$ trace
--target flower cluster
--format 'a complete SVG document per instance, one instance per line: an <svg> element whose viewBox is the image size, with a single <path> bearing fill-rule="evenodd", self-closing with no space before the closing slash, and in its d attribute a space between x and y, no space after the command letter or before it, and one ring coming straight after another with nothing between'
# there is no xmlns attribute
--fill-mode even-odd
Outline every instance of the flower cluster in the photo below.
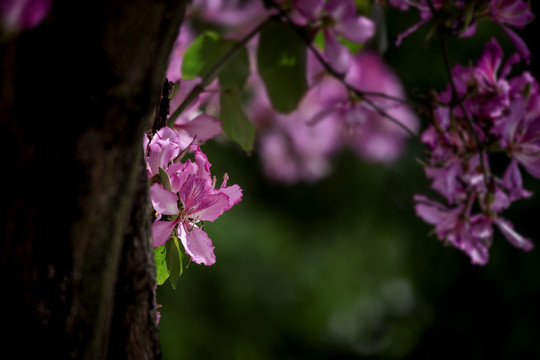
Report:
<svg viewBox="0 0 540 360"><path fill-rule="evenodd" d="M153 242L154 248L164 245L171 236L176 236L182 243L185 253L189 255L192 261L199 264L211 265L215 263L214 247L211 240L203 229L203 221L214 221L222 214L240 201L242 197L242 189L237 185L227 186L228 177L226 173L220 187L216 189L216 178L211 176L210 171L211 164L196 142L184 147L186 141L182 135L167 126L157 132L149 143L144 146L147 151L146 159L148 176L151 180L150 195L156 217L152 227ZM189 159L183 163L180 159L187 152L193 153L193 161Z"/></svg>
<svg viewBox="0 0 540 360"><path fill-rule="evenodd" d="M488 249L492 240L493 226L497 227L511 244L526 251L533 248L531 241L514 231L512 224L501 216L502 211L508 208L514 201L531 196L530 192L523 188L520 166L531 175L540 178L540 101L537 82L528 71L510 78L512 66L520 57L516 54L503 63L502 49L493 38L488 44L474 67L455 66L452 72L455 94L450 86L438 95L439 105L434 109L432 124L422 133L422 142L428 146L430 156L425 171L428 178L432 180L432 187L446 199L446 205L429 200L424 196L416 196L416 210L418 215L427 222L434 225L437 236L468 254L473 263L484 264L488 261ZM505 171L499 176L490 169L490 154L505 152L509 159Z"/></svg>

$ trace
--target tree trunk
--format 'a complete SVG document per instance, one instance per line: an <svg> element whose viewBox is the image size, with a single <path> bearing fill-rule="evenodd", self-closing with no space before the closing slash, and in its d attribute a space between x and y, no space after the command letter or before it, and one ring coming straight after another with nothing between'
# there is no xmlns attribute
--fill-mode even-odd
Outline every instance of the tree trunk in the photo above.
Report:
<svg viewBox="0 0 540 360"><path fill-rule="evenodd" d="M182 21L186 0L87 1L57 1L41 25L0 46L1 85L0 104L0 131L2 143L4 189L2 219L4 232L0 246L0 270L3 289L0 304L0 323L3 328L2 343L21 359L37 355L55 359L105 359L157 359L160 355L155 314L153 253L151 244L150 211L147 182L142 155L142 139L155 114L170 52Z"/></svg>

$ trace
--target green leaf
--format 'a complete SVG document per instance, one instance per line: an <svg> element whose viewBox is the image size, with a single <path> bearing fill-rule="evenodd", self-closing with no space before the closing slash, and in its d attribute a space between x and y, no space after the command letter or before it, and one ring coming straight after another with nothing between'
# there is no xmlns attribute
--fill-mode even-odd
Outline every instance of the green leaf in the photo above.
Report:
<svg viewBox="0 0 540 360"><path fill-rule="evenodd" d="M166 257L167 269L169 273L170 281L174 290L176 288L176 284L181 275L183 270L182 261L183 254L181 250L178 242L178 238L173 233L165 245L166 251Z"/></svg>
<svg viewBox="0 0 540 360"><path fill-rule="evenodd" d="M292 26L286 23L276 22L270 23L261 31L257 53L257 66L271 102L275 110L282 113L289 113L296 109L307 89L306 70L306 44L300 36Z"/></svg>
<svg viewBox="0 0 540 360"><path fill-rule="evenodd" d="M166 257L166 249L165 244L157 248L154 248L154 256L156 268L156 280L158 285L162 285L169 277L169 272L167 268Z"/></svg>
<svg viewBox="0 0 540 360"><path fill-rule="evenodd" d="M205 84L209 83L214 79L216 75L219 76L220 85L224 90L235 86L242 89L250 74L249 58L247 50L244 45L235 49L237 41L223 39L215 32L207 31L198 36L187 49L184 55L182 63L182 79L189 79L200 77L205 79Z"/></svg>
<svg viewBox="0 0 540 360"><path fill-rule="evenodd" d="M231 57L218 74L219 81L221 89L226 90L235 87L242 90L250 74L250 67L247 49L243 46ZM234 47L234 43L230 42L230 48Z"/></svg>
<svg viewBox="0 0 540 360"><path fill-rule="evenodd" d="M219 35L215 32L207 31L198 36L191 44L185 52L182 62L182 79L191 79L198 76L203 78L208 75L213 68L218 64L228 51L230 48L230 42L227 42L221 39ZM213 79L207 79L210 81Z"/></svg>
<svg viewBox="0 0 540 360"><path fill-rule="evenodd" d="M160 167L159 168L159 176L161 185L168 190L171 190L171 185L169 177L165 170Z"/></svg>
<svg viewBox="0 0 540 360"><path fill-rule="evenodd" d="M223 130L228 137L239 144L244 151L249 152L253 149L253 145L255 138L255 129L254 125L247 116L242 108L240 92L236 87L221 92L220 99L220 106L221 112L220 116Z"/></svg>
<svg viewBox="0 0 540 360"><path fill-rule="evenodd" d="M318 31L313 39L313 44L315 44L320 50L324 50L325 49L325 45L324 34L322 31Z"/></svg>

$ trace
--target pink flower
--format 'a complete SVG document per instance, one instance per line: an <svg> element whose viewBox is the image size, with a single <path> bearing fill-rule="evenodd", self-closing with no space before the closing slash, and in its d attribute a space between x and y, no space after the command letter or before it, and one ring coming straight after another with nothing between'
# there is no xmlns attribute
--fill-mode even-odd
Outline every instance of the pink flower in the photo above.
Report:
<svg viewBox="0 0 540 360"><path fill-rule="evenodd" d="M151 200L157 216L152 228L155 248L165 244L172 232L176 230L176 236L180 239L185 251L195 263L209 265L215 263L214 247L211 240L202 228L202 221L214 221L224 212L240 201L242 197L242 191L238 185L227 186L227 175L220 188L215 189L215 180L211 178L209 169L211 165L198 146L194 146L195 163L190 160L183 164L175 164L169 167L167 172L170 177L171 190L167 189L162 185L155 182L151 187L150 192Z"/></svg>
<svg viewBox="0 0 540 360"><path fill-rule="evenodd" d="M295 111L288 115L278 114L273 110L260 78L253 75L249 82L253 95L246 107L247 114L256 124L259 135L258 148L265 173L270 179L287 183L302 181L312 182L318 180L327 175L330 170L330 157L337 150L339 143L339 127L337 123L330 121L326 122L310 123L316 112L320 111L321 107L320 99L317 97L316 90L308 92Z"/></svg>
<svg viewBox="0 0 540 360"><path fill-rule="evenodd" d="M368 160L389 163L397 159L404 149L408 135L403 129L384 116L371 105L374 104L380 109L413 131L417 129L419 121L412 111L402 103L374 95L365 95L371 102L371 104L361 98L353 96L339 80L327 75L321 77L320 73L313 73L312 87L308 95L317 99L312 102L317 104L317 109L310 123L317 123L326 121L335 122L341 129L341 138L344 145L349 146L361 157ZM368 50L364 50L352 58L349 70L345 77L345 81L353 87L362 92L372 92L404 99L405 95L398 77L382 60L376 53Z"/></svg>
<svg viewBox="0 0 540 360"><path fill-rule="evenodd" d="M384 163L390 163L394 161L402 154L409 136L402 128L383 116L369 104L361 100L359 104L363 112L358 113L360 126L351 128L344 135L344 139L357 154L367 159ZM355 56L345 79L350 84L355 88L364 92L372 92L386 95L401 99L406 99L400 80L390 67L386 65L380 56L373 51L365 50ZM417 130L419 126L419 120L409 107L399 102L375 96L367 96L369 100L388 115L395 119L413 131Z"/></svg>
<svg viewBox="0 0 540 360"><path fill-rule="evenodd" d="M146 158L148 176L151 177L154 175L159 174L159 168L167 169L169 165L186 147L178 133L168 127L164 127L158 131L148 145L144 147Z"/></svg>
<svg viewBox="0 0 540 360"><path fill-rule="evenodd" d="M373 37L375 30L375 25L373 21L363 16L356 16L356 6L353 0L330 0L324 7L327 16L323 18L323 33L325 41L325 47L324 51L325 55L333 69L341 74L347 71L350 61L350 54L347 48L339 42L338 37L340 35L349 40L356 43L363 43Z"/></svg>
<svg viewBox="0 0 540 360"><path fill-rule="evenodd" d="M0 0L0 25L5 31L14 32L32 29L40 24L48 14L51 7L51 0Z"/></svg>

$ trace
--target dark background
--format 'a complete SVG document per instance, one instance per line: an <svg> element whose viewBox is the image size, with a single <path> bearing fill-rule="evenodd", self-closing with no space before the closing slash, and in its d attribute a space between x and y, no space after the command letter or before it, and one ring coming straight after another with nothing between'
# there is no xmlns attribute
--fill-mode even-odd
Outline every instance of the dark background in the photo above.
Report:
<svg viewBox="0 0 540 360"><path fill-rule="evenodd" d="M216 247L217 263L211 267L189 264L174 291L168 282L158 288L158 301L161 305L160 336L164 359L529 359L540 359L540 309L540 252L537 248L527 254L513 247L496 230L488 264L483 266L472 265L465 254L451 247L446 247L429 233L432 228L414 215L413 194L430 194L429 183L416 159L422 158L422 146L412 139L405 155L391 167L363 162L345 150L333 159L333 174L316 184L281 185L264 179L257 153L248 156L231 143L216 140L203 145L212 165L212 173L219 177L225 172L244 189L244 200L216 221L204 225ZM425 28L403 41L399 49L392 45L395 36L417 21L417 14L389 11L386 18L390 45L384 57L401 77L408 91L445 88L446 78L437 37L424 43ZM525 187L536 194L531 198L517 202L503 215L513 222L516 229L539 246L540 182L524 174ZM449 42L452 62L464 65L478 58L486 41L495 35L505 50L505 58L511 55L513 47L505 33L491 22L480 22L475 37ZM538 23L536 19L521 33L533 53L529 70L538 78ZM538 2L533 2L533 11L538 10Z"/></svg>

